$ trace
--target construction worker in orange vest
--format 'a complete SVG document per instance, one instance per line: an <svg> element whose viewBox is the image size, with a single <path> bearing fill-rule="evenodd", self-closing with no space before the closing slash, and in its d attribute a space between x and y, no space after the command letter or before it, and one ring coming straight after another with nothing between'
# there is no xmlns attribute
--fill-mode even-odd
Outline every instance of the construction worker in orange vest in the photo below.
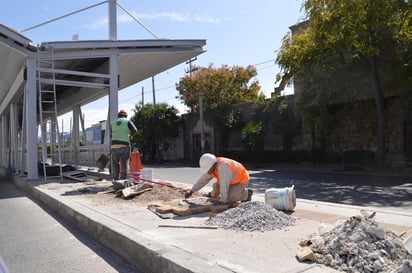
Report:
<svg viewBox="0 0 412 273"><path fill-rule="evenodd" d="M212 190L208 195L210 197L218 201L217 203L233 203L239 201L251 201L253 191L247 188L249 180L249 174L245 167L240 163L234 160L222 157L216 157L214 154L206 153L200 157L199 163L201 171L204 173L192 187L192 189L185 192L185 198L189 198L192 194L205 186L208 182L214 178L217 180L213 185Z"/></svg>

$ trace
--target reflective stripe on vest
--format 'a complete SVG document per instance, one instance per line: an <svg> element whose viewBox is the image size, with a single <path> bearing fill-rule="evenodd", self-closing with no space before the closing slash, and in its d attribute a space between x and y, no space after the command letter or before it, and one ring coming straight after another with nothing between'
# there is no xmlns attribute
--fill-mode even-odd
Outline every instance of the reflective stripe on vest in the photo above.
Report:
<svg viewBox="0 0 412 273"><path fill-rule="evenodd" d="M240 183L247 183L249 180L249 175L247 171L244 166L237 162L233 160L226 158L221 157L217 157L216 165L216 169L220 167L222 164L226 164L230 167L233 177L230 183L230 185L232 185ZM211 176L215 178L220 183L218 175L216 173L212 173Z"/></svg>
<svg viewBox="0 0 412 273"><path fill-rule="evenodd" d="M112 141L118 141L125 142L130 144L129 137L129 133L128 122L127 118L119 118L117 119L111 123L112 135Z"/></svg>

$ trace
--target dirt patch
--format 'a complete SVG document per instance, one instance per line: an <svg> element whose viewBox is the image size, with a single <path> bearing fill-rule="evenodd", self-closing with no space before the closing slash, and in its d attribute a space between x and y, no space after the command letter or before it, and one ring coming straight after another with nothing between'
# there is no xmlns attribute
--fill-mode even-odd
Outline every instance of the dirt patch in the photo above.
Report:
<svg viewBox="0 0 412 273"><path fill-rule="evenodd" d="M106 181L107 182L95 181L97 182L88 181L79 186L76 190L71 192L77 192L77 194L81 194L85 197L92 199L95 204L99 204L104 205L113 203L117 203L132 202L141 204L145 205L153 203L157 203L168 202L174 200L182 200L184 197L185 188L176 187L167 185L151 184L151 190L146 191L142 193L131 198L123 198L120 190L115 191L111 183ZM202 196L198 193L194 193L192 197L198 197Z"/></svg>
<svg viewBox="0 0 412 273"><path fill-rule="evenodd" d="M183 199L184 197L184 193L185 189L179 188L173 188L171 187L158 185L154 184L152 190L146 192L134 197L133 200L137 202L145 204L150 203L157 201L165 202L177 199Z"/></svg>

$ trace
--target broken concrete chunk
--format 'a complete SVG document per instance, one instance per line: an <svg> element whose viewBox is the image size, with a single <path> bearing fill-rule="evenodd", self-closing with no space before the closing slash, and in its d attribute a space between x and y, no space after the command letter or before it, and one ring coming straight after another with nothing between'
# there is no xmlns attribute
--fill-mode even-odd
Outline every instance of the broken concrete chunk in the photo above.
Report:
<svg viewBox="0 0 412 273"><path fill-rule="evenodd" d="M368 233L375 236L379 239L384 239L385 235L385 233L384 229L377 226L367 225L364 230Z"/></svg>
<svg viewBox="0 0 412 273"><path fill-rule="evenodd" d="M302 262L303 261L308 260L316 262L317 260L317 258L314 253L309 246L305 246L298 251L296 257L297 255L298 260Z"/></svg>

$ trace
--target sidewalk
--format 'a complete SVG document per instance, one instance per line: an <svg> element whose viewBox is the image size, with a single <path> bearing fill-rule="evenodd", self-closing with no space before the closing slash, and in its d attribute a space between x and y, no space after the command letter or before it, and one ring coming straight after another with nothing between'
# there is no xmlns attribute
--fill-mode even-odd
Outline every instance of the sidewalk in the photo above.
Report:
<svg viewBox="0 0 412 273"><path fill-rule="evenodd" d="M292 216L296 218L295 225L285 229L263 232L239 232L224 229L176 228L159 227L159 225L192 226L206 226L207 213L169 219L162 219L147 209L147 206L141 206L127 200L120 200L114 203L100 203L84 194L66 194L75 191L85 184L71 180L57 181L50 181L46 184L42 181L26 181L24 177L14 176L13 179L15 184L68 219L76 226L84 231L122 257L140 267L146 272L223 272L254 272L258 273L277 272L306 272L310 273L335 272L331 268L314 263L300 262L295 257L301 240L308 239L323 227L348 218L359 213L360 209L368 210L368 208L297 199L297 206ZM382 226L398 233L407 232L407 236L412 234L412 212L408 213L372 208L376 213L375 220ZM255 194L252 200L264 202L264 194Z"/></svg>

